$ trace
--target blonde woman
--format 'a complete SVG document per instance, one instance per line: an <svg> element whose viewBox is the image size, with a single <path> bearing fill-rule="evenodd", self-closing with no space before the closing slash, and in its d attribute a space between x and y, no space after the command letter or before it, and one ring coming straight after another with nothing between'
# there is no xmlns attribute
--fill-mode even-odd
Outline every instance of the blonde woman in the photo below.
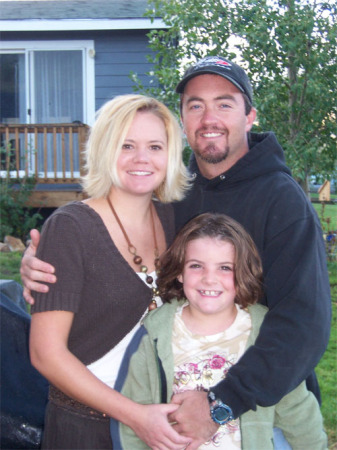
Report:
<svg viewBox="0 0 337 450"><path fill-rule="evenodd" d="M115 98L102 107L90 134L85 154L87 173L82 183L89 198L82 202L74 202L58 209L44 224L37 256L54 265L58 283L50 284L46 293L34 293L35 303L32 307L30 350L32 364L51 382L42 448L112 449L108 418L113 417L132 428L136 434L152 448L165 448L180 449L188 444L189 438L179 436L168 423L167 415L176 409L176 405L140 405L124 397L113 388L125 349L138 328L141 319L148 310L156 307L159 303L155 283L159 255L167 248L174 236L174 224L172 208L168 203L182 198L188 179L182 160L181 136L178 122L165 106L154 99L138 95L128 95Z"/></svg>

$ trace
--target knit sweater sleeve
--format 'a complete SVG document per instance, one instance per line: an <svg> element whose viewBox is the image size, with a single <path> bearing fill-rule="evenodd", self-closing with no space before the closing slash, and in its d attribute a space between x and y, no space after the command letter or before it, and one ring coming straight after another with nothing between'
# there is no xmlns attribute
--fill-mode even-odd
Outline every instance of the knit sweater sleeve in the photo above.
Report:
<svg viewBox="0 0 337 450"><path fill-rule="evenodd" d="M84 259L83 254L85 245L84 242L84 237L79 231L79 225L75 217L70 214L65 214L60 211L49 218L46 222L42 230L41 239L37 252L37 257L52 264L55 268L55 273L58 280L56 284L49 284L49 291L47 294L41 293L33 293L35 299L35 303L32 307L32 313L53 310L62 310L71 311L75 313L79 310L81 299L81 292L83 284L84 269L83 265Z"/></svg>

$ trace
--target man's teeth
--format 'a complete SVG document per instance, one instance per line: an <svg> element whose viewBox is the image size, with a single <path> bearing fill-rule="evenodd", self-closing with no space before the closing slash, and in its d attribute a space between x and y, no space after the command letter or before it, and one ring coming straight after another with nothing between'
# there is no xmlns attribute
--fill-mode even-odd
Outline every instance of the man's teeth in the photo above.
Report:
<svg viewBox="0 0 337 450"><path fill-rule="evenodd" d="M218 133L212 132L214 133L203 133L202 136L208 138L217 137L222 135L222 133Z"/></svg>
<svg viewBox="0 0 337 450"><path fill-rule="evenodd" d="M220 291L208 290L202 290L200 291L202 295L209 296L218 296L220 293Z"/></svg>

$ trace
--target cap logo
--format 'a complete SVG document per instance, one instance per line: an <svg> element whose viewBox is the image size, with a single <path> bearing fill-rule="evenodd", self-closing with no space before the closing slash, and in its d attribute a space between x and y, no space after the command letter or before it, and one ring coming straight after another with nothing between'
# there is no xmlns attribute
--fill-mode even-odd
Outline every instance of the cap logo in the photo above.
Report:
<svg viewBox="0 0 337 450"><path fill-rule="evenodd" d="M230 67L231 65L230 63L224 60L220 59L219 59L216 57L208 57L210 58L206 58L200 61L194 66L194 70L197 70L201 68L201 67L213 65L217 66L218 65L222 66L226 66Z"/></svg>

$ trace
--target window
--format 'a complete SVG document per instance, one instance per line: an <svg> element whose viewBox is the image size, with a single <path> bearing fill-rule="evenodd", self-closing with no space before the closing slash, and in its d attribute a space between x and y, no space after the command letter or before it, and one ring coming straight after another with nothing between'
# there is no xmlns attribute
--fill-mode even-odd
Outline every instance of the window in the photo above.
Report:
<svg viewBox="0 0 337 450"><path fill-rule="evenodd" d="M90 56L93 52L93 41L27 41L23 42L0 42L0 64L1 68L0 77L1 88L0 113L0 122L6 124L45 124L72 123L77 121L88 124L92 124L94 117L94 61ZM48 172L52 176L61 169L62 164L71 165L77 174L79 170L79 161L78 148L75 137L74 147L76 151L69 155L69 146L66 141L66 157L62 159L62 147L61 142L54 143L52 136L48 136L48 151L46 156L43 152L38 152L38 168L39 172L46 167ZM42 142L32 142L32 136L27 149L25 149L26 157L28 151L29 166L33 169L35 165L35 152L30 150L42 145ZM24 139L20 136L20 148ZM19 155L23 159L22 148ZM44 139L40 135L37 140ZM70 164L70 156L74 160ZM62 137L58 136L59 142Z"/></svg>

